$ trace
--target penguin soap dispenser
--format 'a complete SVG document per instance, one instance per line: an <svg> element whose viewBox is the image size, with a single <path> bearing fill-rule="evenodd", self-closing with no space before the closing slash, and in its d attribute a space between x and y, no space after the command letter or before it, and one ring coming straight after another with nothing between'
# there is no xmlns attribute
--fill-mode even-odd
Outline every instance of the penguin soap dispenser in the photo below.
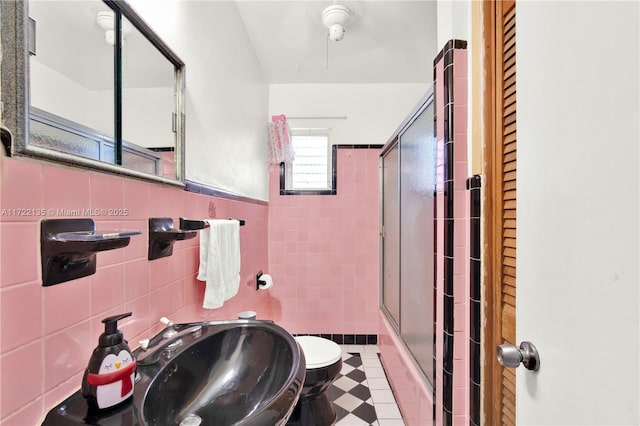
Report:
<svg viewBox="0 0 640 426"><path fill-rule="evenodd" d="M103 410L113 407L126 401L132 397L133 393L136 369L136 362L121 332L117 327L118 320L131 316L131 312L108 317L101 320L105 325L105 331L100 335L98 346L94 349L82 381L82 393L91 408Z"/></svg>

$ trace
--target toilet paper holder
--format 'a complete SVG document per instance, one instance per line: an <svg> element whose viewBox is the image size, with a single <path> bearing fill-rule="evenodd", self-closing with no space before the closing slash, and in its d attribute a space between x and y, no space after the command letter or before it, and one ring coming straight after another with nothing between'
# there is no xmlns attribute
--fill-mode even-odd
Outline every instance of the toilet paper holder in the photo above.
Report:
<svg viewBox="0 0 640 426"><path fill-rule="evenodd" d="M267 284L266 281L260 279L264 272L260 271L256 274L256 290L260 290L260 286L262 285L266 285Z"/></svg>

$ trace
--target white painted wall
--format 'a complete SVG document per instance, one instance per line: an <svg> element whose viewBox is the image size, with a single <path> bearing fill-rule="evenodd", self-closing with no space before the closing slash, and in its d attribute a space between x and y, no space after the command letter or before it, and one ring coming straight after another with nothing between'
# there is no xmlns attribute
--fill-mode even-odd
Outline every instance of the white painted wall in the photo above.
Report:
<svg viewBox="0 0 640 426"><path fill-rule="evenodd" d="M131 0L132 5L186 64L186 179L262 200L268 199L267 125L268 99L268 87L234 1L190 1L166 0L160 9L155 0Z"/></svg>
<svg viewBox="0 0 640 426"><path fill-rule="evenodd" d="M112 90L97 90L89 92L89 103L92 107L88 109L88 120L91 127L101 132L109 134L113 134L114 122L114 110L113 101L114 95Z"/></svg>
<svg viewBox="0 0 640 426"><path fill-rule="evenodd" d="M84 125L89 126L88 108L89 96L87 89L35 59L31 57L30 62L30 104L45 111L50 112L67 119ZM113 101L111 101L111 109L113 109ZM113 133L112 129L109 134Z"/></svg>
<svg viewBox="0 0 640 426"><path fill-rule="evenodd" d="M145 147L175 147L175 135L172 130L172 115L175 109L174 92L174 87L156 87L154 88L131 88L123 90L123 139Z"/></svg>
<svg viewBox="0 0 640 426"><path fill-rule="evenodd" d="M153 88L123 89L123 140L145 147L175 147L175 135L172 131L172 114L174 110L174 92L173 88L160 87ZM109 134L113 134L113 91L89 91L88 121L91 127Z"/></svg>
<svg viewBox="0 0 640 426"><path fill-rule="evenodd" d="M109 90L88 90L70 79L32 58L30 64L31 87L30 88L31 104L41 109L109 135L113 135L113 92ZM174 88L164 88L127 89L123 91L123 136L125 140L144 147L174 147L174 138L171 115L174 109Z"/></svg>
<svg viewBox="0 0 640 426"><path fill-rule="evenodd" d="M318 128L329 127L331 144L384 144L430 88L430 84L271 84L269 88L269 116L283 114L291 117L298 116L311 117L325 116L347 116L347 120L339 119L331 119L289 120L290 127Z"/></svg>
<svg viewBox="0 0 640 426"><path fill-rule="evenodd" d="M640 194L639 156L640 124L640 2L585 2L518 2L516 9L517 34L518 134L518 246L517 341L530 340L538 347L541 359L540 371L534 374L520 367L517 371L517 423L525 425L640 424L639 324Z"/></svg>
<svg viewBox="0 0 640 426"><path fill-rule="evenodd" d="M468 20L470 15L470 1L464 0L437 0L437 49L436 54L444 47L445 43L452 39L469 40L470 29Z"/></svg>

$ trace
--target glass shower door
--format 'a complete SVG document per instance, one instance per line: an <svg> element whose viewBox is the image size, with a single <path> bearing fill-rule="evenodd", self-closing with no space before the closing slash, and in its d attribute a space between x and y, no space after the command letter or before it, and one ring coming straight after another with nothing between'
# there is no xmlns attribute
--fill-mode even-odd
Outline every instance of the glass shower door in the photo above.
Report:
<svg viewBox="0 0 640 426"><path fill-rule="evenodd" d="M416 362L430 386L434 386L435 262L434 258L435 226L436 162L436 143L434 133L434 112L433 97L429 97L406 125L382 153L381 193L381 257L381 302L383 311L407 349Z"/></svg>
<svg viewBox="0 0 640 426"><path fill-rule="evenodd" d="M400 336L413 356L428 380L433 386L434 322L434 228L436 177L436 148L433 124L433 103L430 103L400 136L400 256Z"/></svg>
<svg viewBox="0 0 640 426"><path fill-rule="evenodd" d="M400 312L400 241L399 236L400 228L399 205L398 146L396 145L382 157L382 237L381 241L382 253L382 307L390 321L397 331L399 330Z"/></svg>

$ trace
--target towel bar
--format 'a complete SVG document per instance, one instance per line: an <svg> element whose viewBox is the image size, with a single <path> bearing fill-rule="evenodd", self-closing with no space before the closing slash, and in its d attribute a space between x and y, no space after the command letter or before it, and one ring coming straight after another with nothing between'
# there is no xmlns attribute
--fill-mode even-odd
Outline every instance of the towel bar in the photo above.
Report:
<svg viewBox="0 0 640 426"><path fill-rule="evenodd" d="M191 220L183 218L180 218L180 226L179 226L181 230L198 230L203 229L210 226L207 222L203 220ZM245 219L239 219L229 218L229 220L238 220L241 227L245 225Z"/></svg>

